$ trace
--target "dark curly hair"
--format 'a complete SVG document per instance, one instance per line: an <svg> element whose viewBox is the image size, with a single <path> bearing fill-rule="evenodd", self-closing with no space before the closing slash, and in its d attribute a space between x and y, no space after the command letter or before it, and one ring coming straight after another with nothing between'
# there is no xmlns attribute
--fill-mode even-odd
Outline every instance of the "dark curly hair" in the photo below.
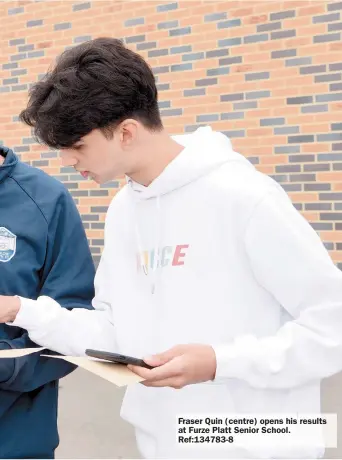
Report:
<svg viewBox="0 0 342 460"><path fill-rule="evenodd" d="M140 55L125 47L121 40L111 38L97 38L67 50L59 57L56 66L44 76L42 80L32 86L27 108L20 113L20 120L32 127L34 135L38 141L56 149L70 147L81 138L97 128L102 130L105 136L110 138L115 127L125 119L130 118L138 120L149 130L158 131L163 128L158 105L158 96L155 79L152 70Z"/></svg>

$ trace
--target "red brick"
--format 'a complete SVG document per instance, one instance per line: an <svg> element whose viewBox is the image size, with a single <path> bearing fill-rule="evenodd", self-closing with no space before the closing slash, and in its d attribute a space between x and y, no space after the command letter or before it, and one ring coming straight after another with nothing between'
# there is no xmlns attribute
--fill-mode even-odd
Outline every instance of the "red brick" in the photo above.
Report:
<svg viewBox="0 0 342 460"><path fill-rule="evenodd" d="M36 47L39 49L43 49L51 47L53 44L53 42L51 41L47 42L44 42L38 43Z"/></svg>
<svg viewBox="0 0 342 460"><path fill-rule="evenodd" d="M313 134L320 133L329 132L330 128L330 124L326 123L327 124L317 124L303 125L301 131L302 134Z"/></svg>
<svg viewBox="0 0 342 460"><path fill-rule="evenodd" d="M232 57L235 56L243 56L247 54L248 53L257 53L259 50L258 44L249 44L245 45L235 46L230 49L230 54Z"/></svg>
<svg viewBox="0 0 342 460"><path fill-rule="evenodd" d="M197 70L200 69L207 69L219 67L218 62L219 58L209 58L201 60L193 61L192 60L193 66L193 68ZM169 58L172 59L172 57Z"/></svg>
<svg viewBox="0 0 342 460"><path fill-rule="evenodd" d="M213 2L215 9L216 12L224 12L234 10L241 7L241 0L229 0L231 1L224 0L226 1L221 1Z"/></svg>
<svg viewBox="0 0 342 460"><path fill-rule="evenodd" d="M256 63L263 62L268 62L266 63L270 64L270 53L265 52L261 53L256 53L258 52L255 53L246 55L245 57L244 55L244 61L245 63L252 62L258 62Z"/></svg>
<svg viewBox="0 0 342 460"><path fill-rule="evenodd" d="M342 51L342 43L338 43L338 42L336 43L330 43L328 46L329 51L340 51L338 52Z"/></svg>
<svg viewBox="0 0 342 460"><path fill-rule="evenodd" d="M330 111L327 113L320 113L316 115L315 121L320 122L329 122L327 123L341 122L341 115L337 113L333 113Z"/></svg>
<svg viewBox="0 0 342 460"><path fill-rule="evenodd" d="M259 146L262 145L274 145L272 146L279 145L285 145L287 142L287 137L285 136L273 136L271 137L260 137L257 139L256 140Z"/></svg>
<svg viewBox="0 0 342 460"><path fill-rule="evenodd" d="M237 8L239 9L232 10L230 11L230 15L231 17L244 18L242 17L253 15L254 11L254 9L252 8Z"/></svg>
<svg viewBox="0 0 342 460"><path fill-rule="evenodd" d="M312 37L310 36L308 37L304 37L292 38L285 40L286 48L289 48L304 47L312 44Z"/></svg>
<svg viewBox="0 0 342 460"><path fill-rule="evenodd" d="M323 54L315 55L313 59L313 64L329 64L333 62L339 62L341 58L341 54L337 52L335 56L333 53L328 53L328 46L326 49L326 53L328 54ZM341 46L341 44L339 43L337 44Z"/></svg>
<svg viewBox="0 0 342 460"><path fill-rule="evenodd" d="M247 115L248 113L248 118L254 118L258 119L268 117L270 112L269 109L262 109L264 110L258 109L251 109L253 110L248 110Z"/></svg>
<svg viewBox="0 0 342 460"><path fill-rule="evenodd" d="M258 13L268 13L277 12L281 9L282 11L284 8L283 4L281 8L279 8L280 5L275 2L268 2L270 1L262 2L259 1L254 3L255 7L255 12L258 11Z"/></svg>
<svg viewBox="0 0 342 460"><path fill-rule="evenodd" d="M312 17L310 16L300 16L302 17L287 18L282 20L282 26L284 30L290 29L294 29L295 28L299 30L300 35L305 35L305 33L303 33L303 29L307 26L312 25ZM289 8L292 9L292 7Z"/></svg>
<svg viewBox="0 0 342 460"><path fill-rule="evenodd" d="M248 16L245 18L244 19L243 23L246 24L257 24L264 23L268 21L268 15L266 14L261 14L263 15L258 15Z"/></svg>
<svg viewBox="0 0 342 460"><path fill-rule="evenodd" d="M272 96L276 98L279 97L292 97L303 93L301 88L297 88L285 87L283 88L278 88L273 90L272 92ZM290 112L293 111L293 108L290 108ZM282 115L283 113L283 108L282 110Z"/></svg>
<svg viewBox="0 0 342 460"><path fill-rule="evenodd" d="M320 5L311 6L307 6L299 7L297 11L297 15L300 16L313 16L320 15L326 13L326 5L324 4L318 4Z"/></svg>
<svg viewBox="0 0 342 460"><path fill-rule="evenodd" d="M137 35L142 34L155 31L157 30L157 25L155 24L144 24L146 25L141 25L137 27L136 26L133 33Z"/></svg>
<svg viewBox="0 0 342 460"><path fill-rule="evenodd" d="M292 78L286 79L287 80L283 83L287 86L293 86L298 87L296 86L305 87L308 85L312 85L313 81L313 76L311 75L302 75L300 76L296 76Z"/></svg>
<svg viewBox="0 0 342 460"><path fill-rule="evenodd" d="M308 144L303 144L301 147L302 154L303 153L329 153L331 148L329 144L319 143L310 143Z"/></svg>
<svg viewBox="0 0 342 460"><path fill-rule="evenodd" d="M181 7L182 6L188 9L188 14L195 15L199 15L201 16L215 12L215 8L216 6L214 2L205 2L204 6L199 3L191 2L185 1L187 2L180 2L179 6Z"/></svg>
<svg viewBox="0 0 342 460"><path fill-rule="evenodd" d="M248 130L248 128L258 128L260 125L260 121L255 119L247 119L243 120L229 120L231 125L235 128L243 129L244 128Z"/></svg>
<svg viewBox="0 0 342 460"><path fill-rule="evenodd" d="M241 152L242 153L243 151L246 156L256 156L260 157L260 161L261 161L263 156L269 156L273 155L273 146L269 146L255 147L250 146L248 147L244 147Z"/></svg>
<svg viewBox="0 0 342 460"><path fill-rule="evenodd" d="M300 36L306 36L311 38L311 42L312 42L312 38L313 36L323 34L327 32L327 27L325 23L321 23L323 24L312 24L306 27L302 27L299 29L300 33Z"/></svg>
<svg viewBox="0 0 342 460"><path fill-rule="evenodd" d="M280 40L274 40L267 42L261 43L260 42L258 46L261 51L273 51L278 50L283 48L282 43L280 43Z"/></svg>
<svg viewBox="0 0 342 460"><path fill-rule="evenodd" d="M342 184L342 172L336 171L331 171L327 172L323 172L317 173L317 181L320 182L328 182L332 183L335 182L339 182L341 186Z"/></svg>
<svg viewBox="0 0 342 460"><path fill-rule="evenodd" d="M305 212L301 212L301 213L305 219L309 222L318 222L320 219L319 213L307 212L303 211Z"/></svg>
<svg viewBox="0 0 342 460"><path fill-rule="evenodd" d="M329 254L332 259L335 263L341 261L342 257L341 251L334 250L336 251L329 251Z"/></svg>
<svg viewBox="0 0 342 460"><path fill-rule="evenodd" d="M287 68L283 67L285 68L280 68L277 70L273 70L272 73L272 80L275 79L281 78L283 80L286 78L295 78L299 75L299 71L297 67L289 67Z"/></svg>
<svg viewBox="0 0 342 460"><path fill-rule="evenodd" d="M193 52L196 52L209 50L213 50L217 48L217 40L215 39L208 39L207 37L203 37L203 39L198 40L192 43L189 39L189 44L193 45L192 46ZM175 45L171 44L173 45L171 46L177 46Z"/></svg>
<svg viewBox="0 0 342 460"><path fill-rule="evenodd" d="M338 102L336 103L331 103L330 108L331 111L341 111L342 109L342 102Z"/></svg>
<svg viewBox="0 0 342 460"><path fill-rule="evenodd" d="M330 232L326 231L322 231L321 233L320 231L320 237L321 237L323 241L338 242L342 242L342 231L336 231Z"/></svg>
<svg viewBox="0 0 342 460"><path fill-rule="evenodd" d="M277 165L284 164L288 163L288 156L286 155L280 155L274 156L276 155L272 155L268 156L262 156L260 160L261 164Z"/></svg>
<svg viewBox="0 0 342 460"><path fill-rule="evenodd" d="M297 114L299 115L301 114L301 110L299 105L297 106L292 106L282 107L281 110L281 116L286 117L292 116L292 117ZM279 109L276 108L272 110L272 116L278 116L279 114ZM294 94L298 94L300 93L300 89L299 92L293 93ZM289 123L289 120L286 121Z"/></svg>
<svg viewBox="0 0 342 460"><path fill-rule="evenodd" d="M291 199L294 203L307 203L314 202L318 201L318 194L316 193L295 192L289 192L288 194Z"/></svg>
<svg viewBox="0 0 342 460"><path fill-rule="evenodd" d="M286 105L286 103L284 97L279 97L281 98L270 98L260 99L259 104L260 109L265 108L281 107L285 105Z"/></svg>
<svg viewBox="0 0 342 460"><path fill-rule="evenodd" d="M313 123L315 120L315 116L313 115L307 114L301 115L297 115L297 113L293 115L295 116L288 116L287 121L289 125L303 125L306 123Z"/></svg>
<svg viewBox="0 0 342 460"><path fill-rule="evenodd" d="M271 127L264 127L266 128L248 129L247 132L247 136L250 137L268 136L272 136L273 132L273 128Z"/></svg>
<svg viewBox="0 0 342 460"><path fill-rule="evenodd" d="M263 173L268 175L273 174L274 174L274 167L269 165L262 165L258 164L257 167L258 171L262 172Z"/></svg>
<svg viewBox="0 0 342 460"><path fill-rule="evenodd" d="M299 47L297 50L297 55L298 57L305 56L305 57L310 56L312 57L314 62L314 60L316 55L326 54L324 53L328 52L328 44L326 43L318 43L320 44L315 44L311 46Z"/></svg>

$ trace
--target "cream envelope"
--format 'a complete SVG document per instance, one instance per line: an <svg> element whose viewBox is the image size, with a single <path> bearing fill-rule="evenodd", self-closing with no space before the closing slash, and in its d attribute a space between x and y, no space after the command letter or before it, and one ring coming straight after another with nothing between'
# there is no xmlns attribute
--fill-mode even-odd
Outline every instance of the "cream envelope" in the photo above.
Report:
<svg viewBox="0 0 342 460"><path fill-rule="evenodd" d="M131 371L124 365L103 361L85 357L60 356L56 355L43 355L42 356L53 359L63 359L82 368L120 387L141 382L143 379ZM0 359L9 358L18 358L42 351L45 348L27 348L21 349L0 350Z"/></svg>
<svg viewBox="0 0 342 460"><path fill-rule="evenodd" d="M16 358L25 356L44 350L43 346L42 348L32 348L16 349L0 350L0 358Z"/></svg>

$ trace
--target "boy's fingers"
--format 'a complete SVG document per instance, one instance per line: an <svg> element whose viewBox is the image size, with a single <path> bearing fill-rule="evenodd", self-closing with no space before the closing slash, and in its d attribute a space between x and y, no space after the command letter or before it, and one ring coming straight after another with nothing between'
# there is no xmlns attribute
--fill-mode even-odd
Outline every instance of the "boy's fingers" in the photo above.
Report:
<svg viewBox="0 0 342 460"><path fill-rule="evenodd" d="M171 361L164 365L155 368L151 370L138 366L128 366L131 370L149 382L155 382L171 378L175 376L176 374L174 363Z"/></svg>

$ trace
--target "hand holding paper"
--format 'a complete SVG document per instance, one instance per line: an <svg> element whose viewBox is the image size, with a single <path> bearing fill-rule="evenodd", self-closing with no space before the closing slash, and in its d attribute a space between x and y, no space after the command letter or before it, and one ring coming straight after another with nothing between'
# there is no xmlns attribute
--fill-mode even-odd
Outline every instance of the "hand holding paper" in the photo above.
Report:
<svg viewBox="0 0 342 460"><path fill-rule="evenodd" d="M144 361L151 366L158 366L151 370L136 366L129 365L128 368L144 379L143 385L151 387L170 387L179 389L187 385L212 380L215 378L216 366L216 358L215 353L212 347L208 345L196 344L189 344L187 345L179 345L174 347L163 353L150 357L144 358Z"/></svg>

